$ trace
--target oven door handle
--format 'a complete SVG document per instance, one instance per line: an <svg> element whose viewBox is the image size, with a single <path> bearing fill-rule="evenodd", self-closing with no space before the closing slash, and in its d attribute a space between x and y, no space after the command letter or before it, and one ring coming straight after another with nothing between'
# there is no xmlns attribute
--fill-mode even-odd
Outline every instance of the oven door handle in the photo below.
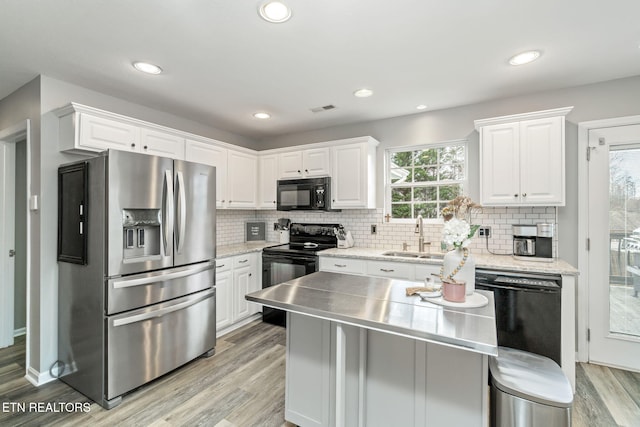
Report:
<svg viewBox="0 0 640 427"><path fill-rule="evenodd" d="M483 282L476 282L476 287L484 287L492 289L505 290L521 291L528 292L551 293L556 293L560 292L560 288L534 288L522 286L517 286L519 287L513 286L499 285Z"/></svg>

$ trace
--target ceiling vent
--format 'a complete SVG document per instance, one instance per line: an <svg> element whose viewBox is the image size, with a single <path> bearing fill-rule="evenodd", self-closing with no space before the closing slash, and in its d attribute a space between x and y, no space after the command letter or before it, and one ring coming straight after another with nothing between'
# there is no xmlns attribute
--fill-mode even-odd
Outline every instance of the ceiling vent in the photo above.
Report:
<svg viewBox="0 0 640 427"><path fill-rule="evenodd" d="M311 108L310 111L314 112L312 113L317 113L334 109L336 108L335 106L330 104L331 105L327 105L319 107Z"/></svg>

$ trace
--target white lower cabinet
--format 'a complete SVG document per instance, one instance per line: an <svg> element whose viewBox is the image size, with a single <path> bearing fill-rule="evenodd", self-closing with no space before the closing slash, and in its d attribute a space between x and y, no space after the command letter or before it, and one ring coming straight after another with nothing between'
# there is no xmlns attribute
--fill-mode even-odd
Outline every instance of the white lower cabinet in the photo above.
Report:
<svg viewBox="0 0 640 427"><path fill-rule="evenodd" d="M487 385L488 377L488 360L486 355L436 344L288 312L287 340L285 420L301 426L431 426L449 425L464 426L486 426L488 399Z"/></svg>
<svg viewBox="0 0 640 427"><path fill-rule="evenodd" d="M355 258L351 258L324 256L319 256L319 270L324 271L349 274L365 275L415 281L422 281L428 277L433 277L432 274L439 274L441 265L437 264L418 263L391 261L369 260Z"/></svg>
<svg viewBox="0 0 640 427"><path fill-rule="evenodd" d="M261 289L260 273L260 258L259 253L253 252L247 254L237 255L216 260L216 328L218 337L231 330L244 320L261 311L261 305L246 300L244 295Z"/></svg>

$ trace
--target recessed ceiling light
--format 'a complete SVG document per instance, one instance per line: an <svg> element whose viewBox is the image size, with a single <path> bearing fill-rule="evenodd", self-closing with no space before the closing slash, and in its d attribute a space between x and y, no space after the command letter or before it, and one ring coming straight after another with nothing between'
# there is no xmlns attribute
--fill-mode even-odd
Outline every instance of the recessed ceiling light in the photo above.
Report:
<svg viewBox="0 0 640 427"><path fill-rule="evenodd" d="M291 10L288 6L281 2L277 1L267 1L262 4L259 8L259 13L262 18L269 22L276 23L281 23L286 21L290 19L291 15Z"/></svg>
<svg viewBox="0 0 640 427"><path fill-rule="evenodd" d="M540 51L534 50L533 51L529 51L518 54L514 56L509 59L509 63L514 66L526 64L534 61L540 57Z"/></svg>
<svg viewBox="0 0 640 427"><path fill-rule="evenodd" d="M271 115L265 112L257 112L253 114L254 117L260 119L268 119L272 116Z"/></svg>
<svg viewBox="0 0 640 427"><path fill-rule="evenodd" d="M149 74L159 74L162 72L162 68L156 65L149 63L137 61L133 63L133 66L139 71Z"/></svg>
<svg viewBox="0 0 640 427"><path fill-rule="evenodd" d="M423 110L427 108L427 106L423 104L421 104L415 107L419 110Z"/></svg>
<svg viewBox="0 0 640 427"><path fill-rule="evenodd" d="M373 95L373 91L369 89L363 88L358 90L357 90L352 94L355 96L360 98L364 98L369 97Z"/></svg>

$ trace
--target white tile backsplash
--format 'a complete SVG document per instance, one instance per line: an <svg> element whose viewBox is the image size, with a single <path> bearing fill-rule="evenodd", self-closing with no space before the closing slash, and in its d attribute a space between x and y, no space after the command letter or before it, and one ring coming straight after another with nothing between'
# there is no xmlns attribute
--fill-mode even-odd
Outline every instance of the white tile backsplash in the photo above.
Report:
<svg viewBox="0 0 640 427"><path fill-rule="evenodd" d="M225 245L245 242L245 221L265 221L267 241L277 242L279 238L272 225L280 218L289 218L292 222L315 223L339 223L352 233L357 246L384 249L401 249L403 242L407 242L410 250L417 250L418 237L414 232L415 226L411 224L384 223L383 208L375 209L345 210L341 212L291 212L239 210L217 210L217 245ZM512 253L512 224L534 224L538 222L547 222L556 223L556 207L522 207L502 208L483 208L483 213L473 215L472 223L491 227L491 237L487 240L476 235L472 241L471 248L475 253ZM432 242L432 251L440 251L442 224L425 224L424 229L425 242ZM553 247L554 257L557 253L557 225ZM371 224L377 225L377 232L374 236L370 231Z"/></svg>

